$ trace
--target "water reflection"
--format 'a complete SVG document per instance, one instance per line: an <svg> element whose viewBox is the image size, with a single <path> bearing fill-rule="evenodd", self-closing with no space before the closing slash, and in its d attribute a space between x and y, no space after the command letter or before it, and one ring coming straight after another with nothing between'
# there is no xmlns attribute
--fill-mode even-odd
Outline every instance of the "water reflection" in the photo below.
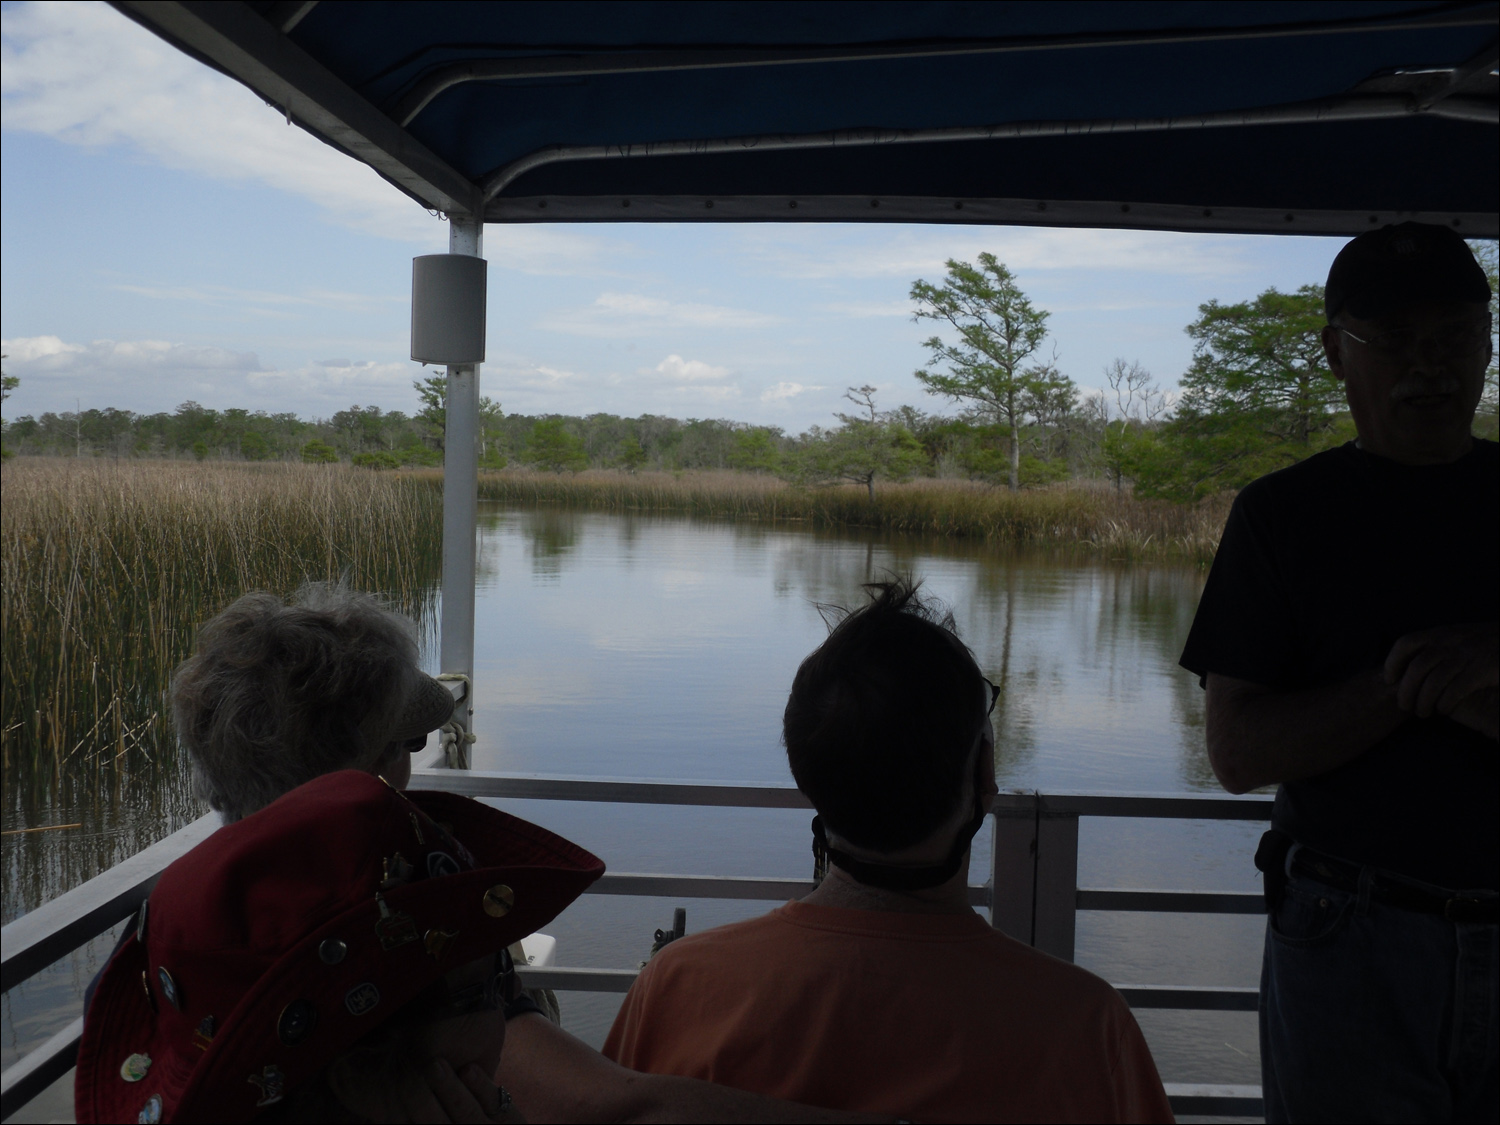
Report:
<svg viewBox="0 0 1500 1125"><path fill-rule="evenodd" d="M530 772L792 784L779 740L781 714L796 666L827 635L818 604L858 605L862 583L893 573L915 575L952 606L962 636L1003 694L997 712L997 770L1003 786L1126 792L1216 791L1203 748L1203 692L1175 663L1202 589L1195 568L1135 568L930 539L562 511L508 511L482 503L478 561L475 768ZM805 876L812 870L806 814L776 810L664 809L508 801L501 804L605 855L612 870ZM1078 961L1116 982L1254 985L1261 924L1255 919L1085 913L1078 922ZM1255 825L1093 820L1080 833L1080 881L1085 885L1252 890ZM88 826L76 841L15 836L5 842L7 920L48 896L44 890L130 852L131 824L154 840L195 813L182 773L163 761L163 775L143 788L54 800L58 815L75 803ZM1241 1013L1145 1013L1142 1022L1168 1080L1254 1082L1254 1016ZM637 963L676 902L588 895L551 925L564 964L629 967ZM4 1013L6 1061L71 1017L79 990L109 946L106 938L7 996ZM567 994L563 1000L570 1029L598 1044L620 997ZM768 904L696 901L688 905L690 930L761 913ZM990 843L985 833L976 840L973 879L984 881ZM73 851L101 831L111 840L109 856ZM29 801L7 785L7 823ZM437 639L425 634L429 663Z"/></svg>
<svg viewBox="0 0 1500 1125"><path fill-rule="evenodd" d="M862 584L892 574L913 574L952 606L962 635L1002 694L997 723L997 765L1004 785L1127 791L1216 790L1202 747L1202 692L1175 663L1202 587L1195 568L1132 568L1084 560L1001 552L985 546L911 537L830 534L754 524L709 524L663 518L550 511L505 511L489 506L482 515L481 550L491 564L481 569L476 680L479 767L586 774L675 777L790 783L779 744L780 713L797 664L827 633L817 606L859 604Z"/></svg>
<svg viewBox="0 0 1500 1125"><path fill-rule="evenodd" d="M553 583L560 580L564 564L575 549L579 533L580 515L576 512L544 510L530 513L534 518L530 519L526 531L532 576L539 581Z"/></svg>
<svg viewBox="0 0 1500 1125"><path fill-rule="evenodd" d="M934 540L650 517L489 509L483 515L482 545L496 566L485 573L478 599L476 768L548 773L792 784L779 741L781 712L796 667L827 633L818 605L858 605L862 583L893 573L914 574L952 606L961 634L1003 694L997 721L997 769L1003 786L1126 792L1215 791L1202 743L1203 693L1176 661L1201 591L1202 575L1193 568L1135 568ZM805 813L504 801L501 805L604 854L612 870L807 876L812 866ZM1116 982L1254 985L1262 924L1256 919L1085 912L1078 921L1078 962ZM1255 825L1095 819L1080 827L1080 880L1087 886L1252 890ZM1163 1073L1172 1081L1258 1082L1253 1014L1152 1012L1142 1018ZM633 967L677 902L588 895L551 925L566 964ZM567 1026L590 1042L601 1043L620 998L570 993L565 998ZM691 931L764 912L768 903L688 902ZM990 841L984 832L976 841L971 879L986 879Z"/></svg>

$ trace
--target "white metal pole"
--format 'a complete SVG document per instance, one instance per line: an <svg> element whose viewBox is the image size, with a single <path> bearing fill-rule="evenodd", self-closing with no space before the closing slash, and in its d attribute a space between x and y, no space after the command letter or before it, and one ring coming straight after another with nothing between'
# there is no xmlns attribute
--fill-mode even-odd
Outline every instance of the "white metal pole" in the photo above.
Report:
<svg viewBox="0 0 1500 1125"><path fill-rule="evenodd" d="M479 377L479 364L448 365L444 454L444 511L440 657L442 672L467 677L466 690L453 715L465 734L472 731L474 707L473 673L474 665ZM480 219L450 215L450 253L483 257L483 225ZM470 768L468 739L461 737L449 765L458 768Z"/></svg>

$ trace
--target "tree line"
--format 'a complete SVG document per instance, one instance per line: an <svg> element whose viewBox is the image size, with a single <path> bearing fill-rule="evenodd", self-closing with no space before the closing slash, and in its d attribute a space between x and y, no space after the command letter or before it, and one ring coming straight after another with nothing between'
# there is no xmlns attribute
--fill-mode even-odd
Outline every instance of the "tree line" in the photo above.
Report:
<svg viewBox="0 0 1500 1125"><path fill-rule="evenodd" d="M1193 341L1193 359L1170 394L1138 362L1118 357L1103 371L1105 389L1084 394L1047 350L1049 315L1028 298L1009 269L993 255L981 252L974 263L949 260L941 282L913 282L914 320L934 323L940 332L924 341L929 360L914 376L927 392L959 409L956 414L931 413L910 405L881 410L873 384L847 388L850 410L800 434L723 419L505 414L497 402L480 400L480 467L526 466L555 473L607 467L625 471L722 469L775 474L805 484L852 480L874 493L875 482L923 476L982 480L1015 489L1090 478L1142 496L1187 501L1230 489L1354 436L1340 386L1326 366L1319 337L1323 323L1321 286L1306 285L1288 293L1272 288L1245 302L1206 302L1186 331ZM188 401L172 413L138 414L113 408L23 416L4 424L6 454L348 462L374 469L442 464L446 379L431 374L414 382L417 404L412 413L355 405L322 420L240 409L216 411ZM1476 431L1496 436L1496 367L1492 358ZM1471 243L1496 288L1495 242ZM13 376L5 376L6 397L17 387Z"/></svg>

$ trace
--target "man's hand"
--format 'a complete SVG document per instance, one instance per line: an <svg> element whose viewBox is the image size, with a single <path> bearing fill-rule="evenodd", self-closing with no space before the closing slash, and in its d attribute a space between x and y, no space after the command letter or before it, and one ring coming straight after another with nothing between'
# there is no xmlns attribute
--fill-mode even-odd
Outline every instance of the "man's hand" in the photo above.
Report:
<svg viewBox="0 0 1500 1125"><path fill-rule="evenodd" d="M1467 697L1450 713L1448 717L1494 741L1500 742L1500 689L1491 688L1481 690Z"/></svg>
<svg viewBox="0 0 1500 1125"><path fill-rule="evenodd" d="M1495 623L1444 626L1410 634L1398 640L1389 653L1384 668L1385 681L1396 688L1396 703L1403 711L1424 718L1440 713L1495 738L1496 725L1495 704L1500 686L1500 627Z"/></svg>
<svg viewBox="0 0 1500 1125"><path fill-rule="evenodd" d="M1373 668L1337 682L1306 689L1281 690L1212 673L1207 674L1207 749L1215 774L1229 792L1242 793L1261 786L1322 775L1358 757L1411 717L1395 705L1394 691Z"/></svg>
<svg viewBox="0 0 1500 1125"><path fill-rule="evenodd" d="M507 1028L505 1049L494 1081L509 1088L528 1117L534 1121L698 1122L891 1122L891 1115L845 1112L782 1101L695 1079L639 1073L614 1063L539 1014L515 1016ZM457 1090L452 1091L456 1104L464 1101ZM476 1080L469 1090L484 1089Z"/></svg>

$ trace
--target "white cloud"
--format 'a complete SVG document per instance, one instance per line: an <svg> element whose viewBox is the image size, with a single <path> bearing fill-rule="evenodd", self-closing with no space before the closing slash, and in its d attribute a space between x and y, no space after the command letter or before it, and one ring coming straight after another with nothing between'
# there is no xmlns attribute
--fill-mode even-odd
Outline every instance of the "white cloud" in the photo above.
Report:
<svg viewBox="0 0 1500 1125"><path fill-rule="evenodd" d="M279 395L294 393L305 396L327 397L343 406L353 397L398 389L405 391L416 376L416 368L409 362L384 363L373 361L322 360L283 370L262 370L249 373L245 381L251 388L274 392Z"/></svg>
<svg viewBox="0 0 1500 1125"><path fill-rule="evenodd" d="M82 345L66 343L56 336L49 335L0 341L0 348L4 348L4 353L12 362L13 367L42 360L58 361L63 357L70 357L85 350Z"/></svg>
<svg viewBox="0 0 1500 1125"><path fill-rule="evenodd" d="M604 292L589 306L562 311L545 317L538 326L544 330L573 335L606 338L645 336L668 329L741 329L758 328L775 323L778 318L748 310L697 303L678 303L640 294Z"/></svg>
<svg viewBox="0 0 1500 1125"><path fill-rule="evenodd" d="M523 359L501 357L483 367L481 375L482 392L486 394L508 394L516 390L558 391L577 387L579 380L579 373Z"/></svg>
<svg viewBox="0 0 1500 1125"><path fill-rule="evenodd" d="M493 269L511 270L531 275L569 276L615 274L622 272L621 265L630 261L635 249L624 243L573 230L528 224L492 225L486 226L484 252Z"/></svg>
<svg viewBox="0 0 1500 1125"><path fill-rule="evenodd" d="M409 362L337 359L312 360L283 368L268 368L256 353L157 340L69 342L53 335L0 341L6 357L6 372L20 377L21 384L6 414L46 412L114 406L144 413L170 409L190 398L215 408L239 407L324 416L356 401L374 403L386 409L414 409L410 384L419 369Z"/></svg>
<svg viewBox="0 0 1500 1125"><path fill-rule="evenodd" d="M85 345L66 342L54 335L0 341L8 360L9 372L25 379L27 375L74 379L107 374L121 375L148 372L246 373L261 370L260 361L254 353L237 353L214 347L192 346L161 341L127 341L97 340Z"/></svg>
<svg viewBox="0 0 1500 1125"><path fill-rule="evenodd" d="M22 381L6 412L11 415L112 406L147 412L171 408L185 399L218 399L222 405L244 405L240 391L248 377L263 370L257 354L154 340L126 341L98 340L85 344L70 343L52 335L0 341L6 358L6 372Z"/></svg>
<svg viewBox="0 0 1500 1125"><path fill-rule="evenodd" d="M5 129L36 133L78 146L125 146L164 166L220 180L255 182L317 202L331 221L380 236L438 247L447 242L445 225L360 162L337 151L293 125L245 86L200 64L101 3L34 3L8 6L0 17L0 118ZM622 258L612 240L551 226L489 227L486 252L496 267L528 274L561 275L610 273L602 263Z"/></svg>
<svg viewBox="0 0 1500 1125"><path fill-rule="evenodd" d="M854 319L887 318L910 318L915 308L910 300L901 301L867 302L837 302L824 304L820 307L823 311L836 315Z"/></svg>
<svg viewBox="0 0 1500 1125"><path fill-rule="evenodd" d="M805 385L791 381L782 381L764 390L760 397L762 402L772 402L789 400L809 391L818 391L825 388L815 385Z"/></svg>
<svg viewBox="0 0 1500 1125"><path fill-rule="evenodd" d="M764 229L746 233L747 252L773 275L807 280L923 277L936 283L944 273L946 260L974 261L979 251L990 251L1015 271L1112 270L1198 276L1239 273L1244 258L1245 242L1236 236L1105 229L999 227L899 230L891 238L876 240L862 234L834 227L805 234Z"/></svg>
<svg viewBox="0 0 1500 1125"><path fill-rule="evenodd" d="M35 133L82 146L125 145L165 166L221 180L253 181L316 201L337 221L385 237L430 243L444 238L441 224L373 171L293 126L246 87L200 64L100 2L19 5L4 11L0 95L4 128Z"/></svg>
<svg viewBox="0 0 1500 1125"><path fill-rule="evenodd" d="M653 369L642 369L642 374L653 370L674 382L686 382L693 383L709 380L721 380L729 377L730 369L711 365L699 360L684 360L680 355L671 354Z"/></svg>
<svg viewBox="0 0 1500 1125"><path fill-rule="evenodd" d="M233 308L263 315L289 315L293 310L310 309L325 309L358 313L368 312L389 313L396 307L408 305L409 295L376 295L315 290L299 294L241 289L218 285L156 287L131 284L118 284L112 287L117 291L155 300L192 303Z"/></svg>
<svg viewBox="0 0 1500 1125"><path fill-rule="evenodd" d="M718 402L741 398L741 388L736 385L713 385L703 386L681 386L673 388L682 399L691 400L698 399Z"/></svg>

